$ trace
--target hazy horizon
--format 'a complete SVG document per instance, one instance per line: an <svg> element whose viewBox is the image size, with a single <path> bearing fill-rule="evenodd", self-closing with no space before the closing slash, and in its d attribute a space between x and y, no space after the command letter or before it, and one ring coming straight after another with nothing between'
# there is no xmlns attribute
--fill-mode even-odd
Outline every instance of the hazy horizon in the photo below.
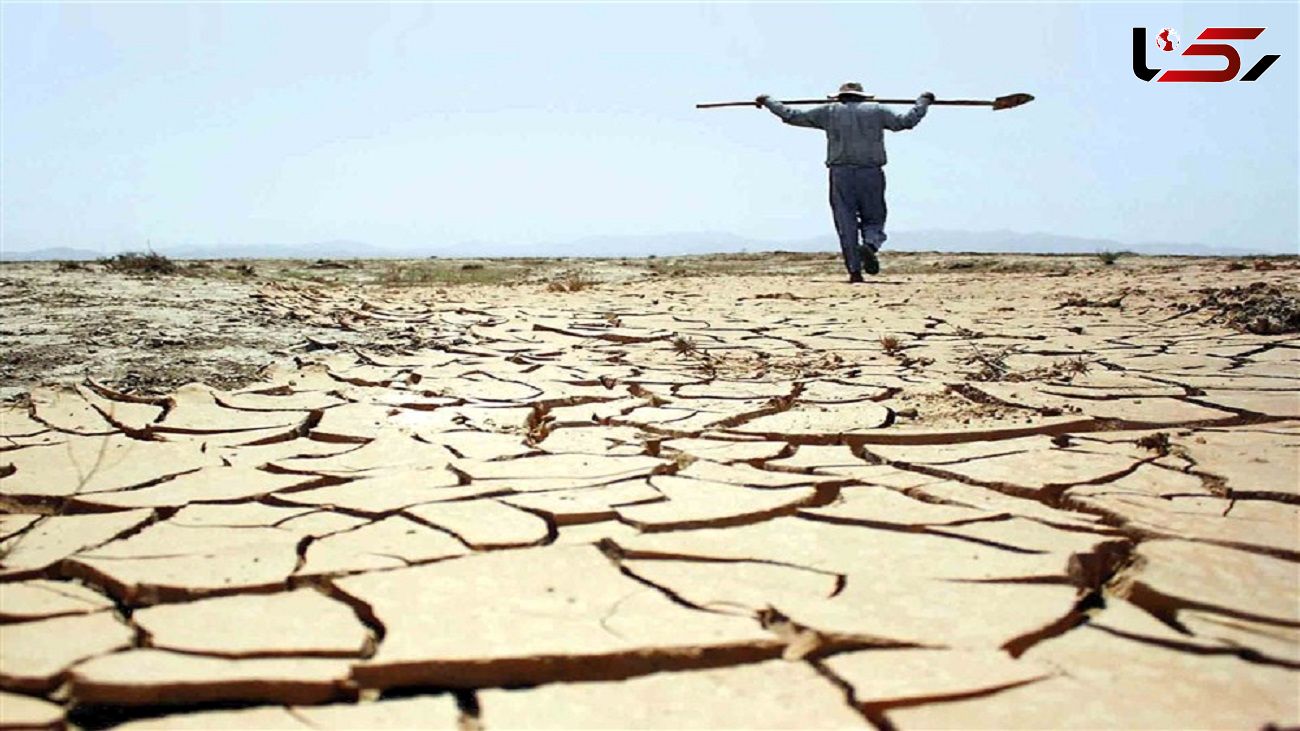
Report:
<svg viewBox="0 0 1300 731"><path fill-rule="evenodd" d="M78 254L82 259L107 257L117 254L155 252L175 258L300 258L372 258L581 257L608 258L777 252L838 252L838 244L833 233L789 239L770 240L747 238L727 232L664 232L659 234L586 237L568 241L539 242L529 247L505 247L479 241L428 243L398 247L346 239L300 242L262 242L247 244L176 244L147 242L132 246L6 248L0 251L0 260L56 260ZM1214 256L1300 255L1296 251L1206 245L1198 242L1135 242L1067 236L1045 232L924 230L894 232L887 251L953 253L1077 255L1110 251L1157 255Z"/></svg>
<svg viewBox="0 0 1300 731"><path fill-rule="evenodd" d="M453 247L471 241L516 256L549 242L706 232L772 242L830 236L821 133L788 127L757 109L694 110L696 101L820 95L852 78L883 95L972 98L1025 91L1038 100L1009 112L935 107L919 128L889 137L889 231L1037 232L1129 243L1178 242L1225 249L1295 253L1300 229L1296 4L578 5L328 5L198 4L3 4L1 247L12 252L58 247L107 250L352 240L392 249ZM1258 40L1240 44L1244 69L1265 52L1282 57L1255 83L1171 84L1141 82L1131 72L1130 28L1174 26L1187 44L1206 25L1268 27ZM1162 54L1150 46L1150 65L1217 68L1222 62Z"/></svg>

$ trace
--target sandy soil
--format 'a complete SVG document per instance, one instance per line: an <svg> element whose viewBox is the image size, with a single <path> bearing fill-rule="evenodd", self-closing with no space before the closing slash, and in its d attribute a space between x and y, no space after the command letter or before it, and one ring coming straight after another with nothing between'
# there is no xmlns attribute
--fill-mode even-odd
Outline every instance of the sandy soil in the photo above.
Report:
<svg viewBox="0 0 1300 731"><path fill-rule="evenodd" d="M893 255L870 285L848 286L832 256L775 254L652 260L305 262L212 262L154 279L35 263L0 266L5 349L0 382L0 721L5 727L242 728L755 728L1262 727L1300 724L1300 347L1295 260L1057 257Z"/></svg>

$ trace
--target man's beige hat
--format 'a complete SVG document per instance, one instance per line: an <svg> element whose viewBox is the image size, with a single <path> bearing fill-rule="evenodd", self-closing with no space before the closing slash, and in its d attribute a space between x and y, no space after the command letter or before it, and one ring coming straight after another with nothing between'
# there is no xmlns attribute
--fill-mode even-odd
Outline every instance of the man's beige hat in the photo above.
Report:
<svg viewBox="0 0 1300 731"><path fill-rule="evenodd" d="M861 83L857 82L847 82L842 84L837 92L827 96L830 98L836 98L843 95L851 95L869 99L871 95L866 94Z"/></svg>

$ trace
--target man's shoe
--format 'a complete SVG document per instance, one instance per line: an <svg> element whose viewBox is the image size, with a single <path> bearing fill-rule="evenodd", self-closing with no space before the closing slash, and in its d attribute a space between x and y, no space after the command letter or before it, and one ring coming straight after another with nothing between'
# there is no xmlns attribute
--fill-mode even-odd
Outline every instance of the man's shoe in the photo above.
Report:
<svg viewBox="0 0 1300 731"><path fill-rule="evenodd" d="M864 278L860 272L851 272L849 279L849 283L852 284L864 283Z"/></svg>
<svg viewBox="0 0 1300 731"><path fill-rule="evenodd" d="M860 248L860 256L867 274L874 275L878 274L880 270L880 264L875 250L869 246L864 246Z"/></svg>

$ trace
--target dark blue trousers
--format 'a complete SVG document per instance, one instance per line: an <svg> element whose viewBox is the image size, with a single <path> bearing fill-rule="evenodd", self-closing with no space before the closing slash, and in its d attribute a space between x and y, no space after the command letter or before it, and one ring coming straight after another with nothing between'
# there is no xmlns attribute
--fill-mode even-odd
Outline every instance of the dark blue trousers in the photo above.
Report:
<svg viewBox="0 0 1300 731"><path fill-rule="evenodd" d="M830 202L834 221L846 267L850 273L860 272L862 267L859 246L868 246L874 251L878 250L887 238L884 229L886 216L885 191L885 174L880 166L857 166L843 165L829 167L830 187Z"/></svg>

